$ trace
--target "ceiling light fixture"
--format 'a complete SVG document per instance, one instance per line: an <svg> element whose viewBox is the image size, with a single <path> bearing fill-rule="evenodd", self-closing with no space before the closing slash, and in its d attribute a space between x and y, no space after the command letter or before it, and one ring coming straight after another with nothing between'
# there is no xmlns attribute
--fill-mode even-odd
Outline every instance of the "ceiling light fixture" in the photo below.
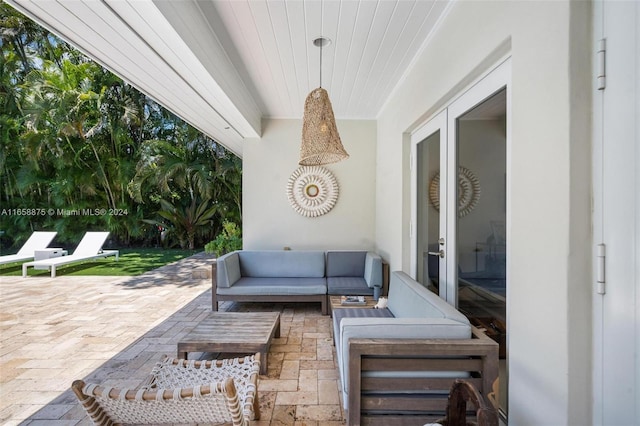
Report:
<svg viewBox="0 0 640 426"><path fill-rule="evenodd" d="M320 48L320 86L309 93L305 102L303 119L302 136L299 165L308 166L316 166L338 162L349 157L343 146L338 132L332 107L327 91L322 88L322 48L332 42L327 38L321 37L313 40L313 44Z"/></svg>

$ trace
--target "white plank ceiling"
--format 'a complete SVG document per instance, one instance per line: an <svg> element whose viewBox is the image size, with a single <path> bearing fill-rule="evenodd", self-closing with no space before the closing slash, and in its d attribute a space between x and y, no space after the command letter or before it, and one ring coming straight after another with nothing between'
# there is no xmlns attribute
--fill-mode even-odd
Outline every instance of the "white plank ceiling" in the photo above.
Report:
<svg viewBox="0 0 640 426"><path fill-rule="evenodd" d="M244 138L259 137L261 130L260 120L264 117L301 118L306 95L320 84L320 50L311 42L322 35L333 42L322 51L322 85L329 93L336 117L340 119L375 119L388 98L403 77L449 7L449 1L423 0L130 0L8 0L7 2L71 43L178 115L240 155Z"/></svg>

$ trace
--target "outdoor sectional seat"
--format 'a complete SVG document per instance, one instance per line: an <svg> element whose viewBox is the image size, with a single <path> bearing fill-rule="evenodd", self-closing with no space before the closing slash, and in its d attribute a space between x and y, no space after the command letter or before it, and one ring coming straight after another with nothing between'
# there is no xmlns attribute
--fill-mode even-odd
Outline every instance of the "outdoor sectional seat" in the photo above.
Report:
<svg viewBox="0 0 640 426"><path fill-rule="evenodd" d="M327 303L327 286L325 276L325 255L323 251L246 251L242 250L232 252L222 256L213 264L212 278L213 288L212 294L214 311L218 311L218 301L229 300L241 301L288 302L294 301L315 302L320 302L323 314L328 314Z"/></svg>
<svg viewBox="0 0 640 426"><path fill-rule="evenodd" d="M461 378L468 381L486 397L498 375L498 344L470 325L468 319L448 303L403 272L396 271L391 274L387 309L357 308L341 309L333 311L333 331L343 395L343 404L351 425L381 421L385 424L423 424L443 416L446 408L448 393L455 379Z"/></svg>
<svg viewBox="0 0 640 426"><path fill-rule="evenodd" d="M35 231L27 240L16 254L0 256L0 264L5 264L29 260L33 259L35 251L47 248L50 243L58 232L51 232Z"/></svg>
<svg viewBox="0 0 640 426"><path fill-rule="evenodd" d="M218 311L218 301L285 302L320 302L323 314L328 315L328 295L366 295L381 294L383 283L383 268L380 256L372 252L362 251L311 251L269 250L259 251L239 250L220 256L212 266L212 309Z"/></svg>
<svg viewBox="0 0 640 426"><path fill-rule="evenodd" d="M377 295L381 294L383 282L383 275L382 260L380 256L373 252L361 251L326 251L326 266L327 288L329 295Z"/></svg>
<svg viewBox="0 0 640 426"><path fill-rule="evenodd" d="M119 257L119 250L102 250L102 247L110 232L86 232L82 239L74 251L72 255L58 257L29 262L22 264L22 276L27 278L27 268L31 266L35 269L46 269L51 271L51 278L56 277L56 268L59 266L98 258L102 258L110 256L115 256L117 261Z"/></svg>

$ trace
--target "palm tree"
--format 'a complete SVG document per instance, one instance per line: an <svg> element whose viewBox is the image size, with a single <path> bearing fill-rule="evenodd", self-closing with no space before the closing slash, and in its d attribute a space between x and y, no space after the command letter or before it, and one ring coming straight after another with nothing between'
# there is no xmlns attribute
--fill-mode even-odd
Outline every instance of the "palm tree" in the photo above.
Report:
<svg viewBox="0 0 640 426"><path fill-rule="evenodd" d="M1 217L0 227L18 233L44 227L55 229L67 239L76 239L79 233L92 227L110 230L114 237L127 244L145 238L151 229L143 219L153 217L166 222L169 216L185 230L187 246L210 239L226 217L239 224L241 219L241 164L239 159L156 103L0 1L0 31L2 56L0 62L0 196L4 208L35 207L61 209L104 208L128 213L122 216L40 217Z"/></svg>
<svg viewBox="0 0 640 426"><path fill-rule="evenodd" d="M160 200L161 209L157 213L161 218L166 219L159 224L164 228L167 229L170 235L177 238L181 248L194 249L196 237L203 227L207 227L211 226L212 219L216 212L216 207L210 207L210 199L201 200L197 197L192 199L190 204L186 207L178 205L177 206L163 199ZM147 220L148 223L154 224L158 221L152 220Z"/></svg>

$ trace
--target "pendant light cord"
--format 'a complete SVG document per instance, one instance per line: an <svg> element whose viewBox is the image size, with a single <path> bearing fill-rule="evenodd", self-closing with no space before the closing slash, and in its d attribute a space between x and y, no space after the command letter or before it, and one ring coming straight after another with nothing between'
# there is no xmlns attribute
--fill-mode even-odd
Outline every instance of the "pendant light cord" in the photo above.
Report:
<svg viewBox="0 0 640 426"><path fill-rule="evenodd" d="M318 87L322 88L322 51L324 43L324 37L321 35L320 40L320 86ZM323 32L322 30L323 28L323 0L321 0L320 5L320 29L322 35Z"/></svg>
<svg viewBox="0 0 640 426"><path fill-rule="evenodd" d="M324 41L325 40L321 40L320 45L320 88L322 88L322 52Z"/></svg>

